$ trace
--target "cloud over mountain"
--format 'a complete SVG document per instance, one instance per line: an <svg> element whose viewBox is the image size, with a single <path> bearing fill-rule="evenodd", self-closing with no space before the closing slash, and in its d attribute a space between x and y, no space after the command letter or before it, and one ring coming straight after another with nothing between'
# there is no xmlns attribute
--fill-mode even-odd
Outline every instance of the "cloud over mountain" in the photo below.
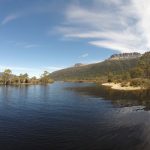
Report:
<svg viewBox="0 0 150 150"><path fill-rule="evenodd" d="M77 38L84 39L88 40L88 43L95 46L116 50L123 52L131 52L136 51L142 53L149 50L150 48L150 10L149 12L150 6L150 0L111 0L107 1L99 0L93 0L89 5L85 6L80 3L69 5L65 13L65 20L63 24L56 29L60 32L67 38Z"/></svg>

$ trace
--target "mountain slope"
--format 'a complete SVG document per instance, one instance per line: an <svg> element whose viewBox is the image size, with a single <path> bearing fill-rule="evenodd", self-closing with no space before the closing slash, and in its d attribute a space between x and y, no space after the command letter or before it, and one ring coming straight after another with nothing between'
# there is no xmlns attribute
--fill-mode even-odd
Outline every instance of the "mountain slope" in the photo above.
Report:
<svg viewBox="0 0 150 150"><path fill-rule="evenodd" d="M53 78L55 80L65 80L78 79L80 80L85 79L89 79L97 77L107 76L109 72L114 73L122 73L130 69L135 67L138 64L139 58L133 58L135 59L118 60L106 60L100 63L92 64L84 66L76 67L74 67L68 68L51 73L51 78Z"/></svg>

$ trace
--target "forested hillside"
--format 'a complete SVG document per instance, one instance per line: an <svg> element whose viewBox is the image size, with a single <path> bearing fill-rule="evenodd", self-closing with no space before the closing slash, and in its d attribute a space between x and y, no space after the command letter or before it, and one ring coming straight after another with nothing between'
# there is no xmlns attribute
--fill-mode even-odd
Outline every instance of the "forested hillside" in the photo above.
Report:
<svg viewBox="0 0 150 150"><path fill-rule="evenodd" d="M148 78L149 80L150 76L150 52L146 52L139 60L137 66L134 67L130 72L132 78Z"/></svg>
<svg viewBox="0 0 150 150"><path fill-rule="evenodd" d="M100 63L92 64L84 66L77 67L73 67L69 68L54 72L51 75L52 78L56 80L69 80L73 79L82 80L104 77L104 76L108 76L109 73L117 74L121 74L133 68L138 64L139 58L134 58L136 59L122 60L106 60Z"/></svg>

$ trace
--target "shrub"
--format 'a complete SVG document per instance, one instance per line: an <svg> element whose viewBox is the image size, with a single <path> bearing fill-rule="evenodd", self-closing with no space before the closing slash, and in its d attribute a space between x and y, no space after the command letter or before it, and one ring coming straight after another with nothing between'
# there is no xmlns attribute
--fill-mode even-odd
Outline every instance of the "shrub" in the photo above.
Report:
<svg viewBox="0 0 150 150"><path fill-rule="evenodd" d="M136 79L134 79L130 81L130 86L131 86L138 87L136 86L147 87L149 85L150 87L150 83L148 79L144 79L138 78Z"/></svg>
<svg viewBox="0 0 150 150"><path fill-rule="evenodd" d="M121 87L128 87L129 86L128 82L122 82L121 85Z"/></svg>

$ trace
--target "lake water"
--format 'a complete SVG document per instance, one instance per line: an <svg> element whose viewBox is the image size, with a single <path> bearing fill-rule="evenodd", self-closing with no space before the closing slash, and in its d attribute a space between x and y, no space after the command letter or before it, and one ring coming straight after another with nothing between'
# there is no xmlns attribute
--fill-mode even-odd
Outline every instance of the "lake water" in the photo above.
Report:
<svg viewBox="0 0 150 150"><path fill-rule="evenodd" d="M100 87L90 83L68 83L56 82L50 85L46 86L35 85L37 86L24 86L20 87L6 86L8 87L0 86L0 149L5 150L78 150L150 150L150 96L149 90L144 93L138 92L122 92L114 91Z"/></svg>

